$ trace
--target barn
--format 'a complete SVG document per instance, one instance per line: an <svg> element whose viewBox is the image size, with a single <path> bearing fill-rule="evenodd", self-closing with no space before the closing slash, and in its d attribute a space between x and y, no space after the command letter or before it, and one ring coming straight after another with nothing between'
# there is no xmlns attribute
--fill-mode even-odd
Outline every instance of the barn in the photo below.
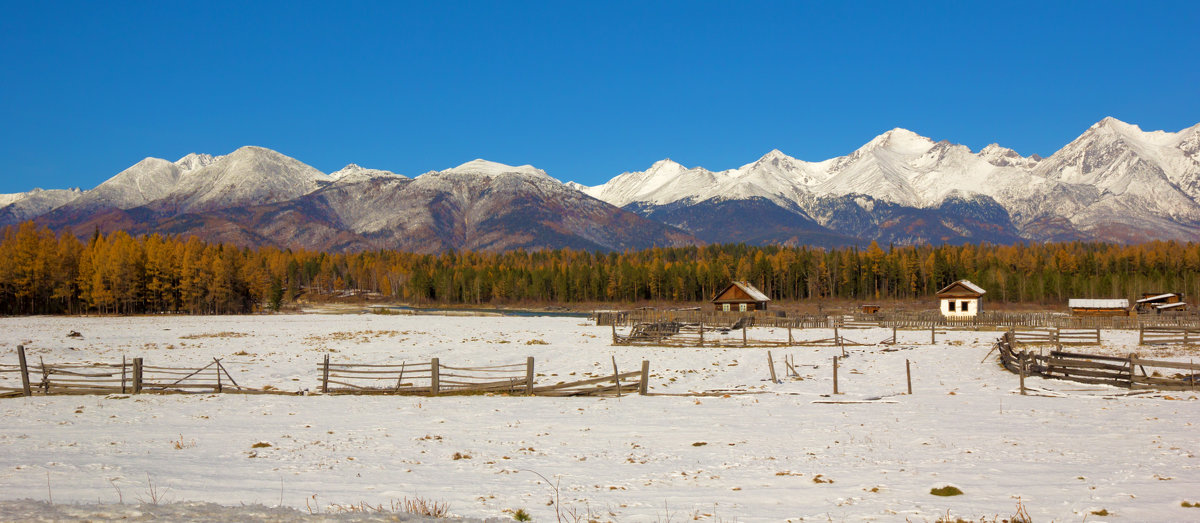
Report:
<svg viewBox="0 0 1200 523"><path fill-rule="evenodd" d="M986 291L968 280L959 280L938 291L936 295L940 302L939 307L940 312L946 319L955 320L973 319L982 309L983 302L982 298Z"/></svg>
<svg viewBox="0 0 1200 523"><path fill-rule="evenodd" d="M746 281L733 281L725 288L716 294L712 301L717 311L738 311L742 312L766 310L770 299L755 287Z"/></svg>
<svg viewBox="0 0 1200 523"><path fill-rule="evenodd" d="M1068 305L1073 315L1080 316L1129 316L1129 300L1125 299L1070 299Z"/></svg>

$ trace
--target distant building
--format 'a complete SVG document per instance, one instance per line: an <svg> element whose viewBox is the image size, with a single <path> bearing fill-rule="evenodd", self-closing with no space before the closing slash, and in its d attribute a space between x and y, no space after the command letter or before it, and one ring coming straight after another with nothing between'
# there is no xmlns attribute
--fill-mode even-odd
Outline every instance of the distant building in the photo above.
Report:
<svg viewBox="0 0 1200 523"><path fill-rule="evenodd" d="M982 298L986 291L968 280L959 280L938 291L936 295L940 302L939 307L940 312L946 319L955 320L972 319L982 311L983 302Z"/></svg>
<svg viewBox="0 0 1200 523"><path fill-rule="evenodd" d="M1068 305L1073 315L1082 316L1129 316L1129 300L1125 299L1069 299Z"/></svg>
<svg viewBox="0 0 1200 523"><path fill-rule="evenodd" d="M748 282L742 281L734 281L720 291L712 301L717 311L736 311L745 312L766 310L770 299L764 294Z"/></svg>
<svg viewBox="0 0 1200 523"><path fill-rule="evenodd" d="M860 312L864 314L877 314L880 310L880 306L873 304L861 304L860 307Z"/></svg>
<svg viewBox="0 0 1200 523"><path fill-rule="evenodd" d="M1136 310L1138 314L1151 313L1174 312L1181 312L1187 310L1187 305L1183 300L1183 295L1180 293L1144 293L1142 299L1137 300L1136 305Z"/></svg>

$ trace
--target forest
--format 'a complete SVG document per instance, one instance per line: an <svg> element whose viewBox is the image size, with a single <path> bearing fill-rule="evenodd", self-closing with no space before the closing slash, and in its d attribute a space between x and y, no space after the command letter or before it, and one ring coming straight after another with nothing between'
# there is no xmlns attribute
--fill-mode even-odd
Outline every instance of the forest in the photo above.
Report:
<svg viewBox="0 0 1200 523"><path fill-rule="evenodd" d="M0 314L153 313L223 314L278 310L300 299L352 290L376 292L393 301L415 304L559 304L608 302L625 305L642 301L703 302L733 279L750 281L774 300L846 299L851 300L914 300L928 298L949 283L965 277L987 289L991 302L1062 304L1069 298L1137 298L1144 292L1182 292L1196 297L1200 291L1200 243L1155 242L1133 245L1073 242L1048 244L879 246L833 249L732 244L616 252L589 252L565 249L544 251L411 253L387 250L335 254L292 249L239 247L155 234L135 237L121 231L82 238L26 223L5 228L0 243Z"/></svg>

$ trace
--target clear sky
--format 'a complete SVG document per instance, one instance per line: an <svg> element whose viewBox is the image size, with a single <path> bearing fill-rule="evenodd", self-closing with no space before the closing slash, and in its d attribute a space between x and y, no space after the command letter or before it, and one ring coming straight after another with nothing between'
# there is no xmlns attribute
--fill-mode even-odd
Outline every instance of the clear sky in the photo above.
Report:
<svg viewBox="0 0 1200 523"><path fill-rule="evenodd" d="M329 173L351 162L413 176L478 158L538 166L557 178L595 184L666 157L716 170L741 166L774 148L811 162L849 153L881 132L897 126L978 149L994 141L1023 153L1048 155L1109 115L1148 129L1176 131L1200 122L1200 2L694 2L560 2L541 4L483 0L416 2L80 2L6 2L0 17L0 193L43 188L91 187L147 156L176 159L190 152L225 154L244 144L270 147Z"/></svg>

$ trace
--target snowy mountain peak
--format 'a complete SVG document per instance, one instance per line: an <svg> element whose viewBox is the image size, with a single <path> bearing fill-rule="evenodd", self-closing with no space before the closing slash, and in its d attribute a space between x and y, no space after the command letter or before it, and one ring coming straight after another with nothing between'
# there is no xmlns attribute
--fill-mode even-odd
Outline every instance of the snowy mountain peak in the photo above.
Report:
<svg viewBox="0 0 1200 523"><path fill-rule="evenodd" d="M224 157L222 156L215 157L207 154L190 153L174 162L184 173L210 165Z"/></svg>
<svg viewBox="0 0 1200 523"><path fill-rule="evenodd" d="M992 143L982 149L978 154L984 160L993 165L1000 167L1007 167L1014 166L1026 168L1031 168L1042 158L1035 154L1029 157L1023 157L1014 150Z"/></svg>
<svg viewBox="0 0 1200 523"><path fill-rule="evenodd" d="M492 178L507 174L518 174L543 177L541 176L547 176L545 172L530 165L513 166L481 159L476 159L455 167L441 172L446 173L453 173L477 175Z"/></svg>
<svg viewBox="0 0 1200 523"><path fill-rule="evenodd" d="M341 169L328 175L334 180L337 181L343 180L348 181L360 181L378 177L389 177L408 178L406 177L386 170L372 169L365 168L353 163L351 163Z"/></svg>

